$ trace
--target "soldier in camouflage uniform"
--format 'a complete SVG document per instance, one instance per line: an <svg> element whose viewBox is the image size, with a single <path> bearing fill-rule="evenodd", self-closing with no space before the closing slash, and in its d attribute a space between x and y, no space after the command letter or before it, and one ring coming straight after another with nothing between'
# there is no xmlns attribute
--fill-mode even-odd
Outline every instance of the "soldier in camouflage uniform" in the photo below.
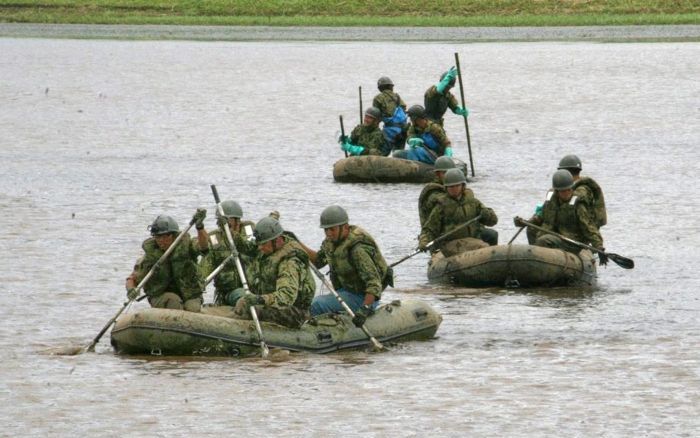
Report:
<svg viewBox="0 0 700 438"><path fill-rule="evenodd" d="M380 93L375 96L373 100L373 107L380 110L384 124L382 130L385 138L386 150L384 155L388 155L393 150L398 150L404 148L407 127L407 117L405 112L407 107L405 103L399 95L393 91L394 85L391 79L386 76L379 78L377 85Z"/></svg>
<svg viewBox="0 0 700 438"><path fill-rule="evenodd" d="M241 207L236 201L227 200L222 202L223 216L219 216L218 209L216 214L219 228L208 233L209 237L209 253L201 260L202 274L208 275L231 255L230 245L222 227L228 226L239 254L241 262L245 268L256 252L255 245L248 241L244 230L247 224L252 229L254 223L250 221L242 221L243 211ZM242 283L233 259L229 259L224 267L217 275L214 280L215 291L214 296L214 304L234 306L242 294Z"/></svg>
<svg viewBox="0 0 700 438"><path fill-rule="evenodd" d="M426 112L428 118L444 127L444 121L443 116L448 108L455 114L465 117L467 117L469 112L467 108L463 108L458 104L457 100L450 90L455 84L455 79L458 73L456 68L452 67L450 70L442 74L439 83L429 88L424 95L424 105Z"/></svg>
<svg viewBox="0 0 700 438"><path fill-rule="evenodd" d="M203 221L207 211L199 208L192 220L196 222L197 240L191 239L189 235L184 235L174 250L166 260L160 264L143 288L151 307L192 311L199 312L201 307L204 287L204 281L197 264L197 257L207 253L208 247L208 235L204 228ZM134 299L139 292L134 288L148 273L174 241L179 232L179 228L175 220L169 216L162 215L157 217L149 227L152 237L144 241L142 245L145 255L140 258L126 281L127 295L129 299Z"/></svg>
<svg viewBox="0 0 700 438"><path fill-rule="evenodd" d="M433 122L428 119L424 108L419 105L414 105L408 110L408 114L411 119L411 125L408 130L408 143L411 149L393 152L394 157L423 162L429 164L433 164L438 157L445 155L451 158L452 154L451 142L447 137L443 128L437 123Z"/></svg>
<svg viewBox="0 0 700 438"><path fill-rule="evenodd" d="M332 283L337 292L358 317L352 321L360 327L378 304L383 290L389 285L393 285L393 276L375 240L365 231L359 227L348 224L348 215L342 207L334 205L325 209L321 214L320 225L326 236L318 252L304 247L316 267L320 268L328 264ZM311 308L312 315L343 311L342 307L333 295L324 295L314 298Z"/></svg>
<svg viewBox="0 0 700 438"><path fill-rule="evenodd" d="M555 171L552 179L554 188L549 192L542 210L542 228L553 231L578 242L591 245L604 252L603 239L599 231L588 199L581 199L574 195L574 181L570 171L563 169ZM581 248L543 231L538 231L535 245L553 248L558 248L575 253L579 252ZM515 225L520 226L525 225L516 218ZM605 256L601 254L601 264L606 264Z"/></svg>
<svg viewBox="0 0 700 438"><path fill-rule="evenodd" d="M351 155L380 155L385 156L389 154L391 148L387 148L382 131L378 128L381 120L381 114L380 110L374 107L370 107L365 112L363 123L354 128L349 138L347 137L341 138L341 149L347 152Z"/></svg>
<svg viewBox="0 0 700 438"><path fill-rule="evenodd" d="M235 317L242 319L250 319L250 307L254 306L261 321L272 322L292 328L299 328L310 317L309 310L315 291L315 282L308 264L309 258L298 242L290 235L284 234L282 227L276 219L268 216L262 219L256 224L255 231L256 241L259 252L250 264L246 274L252 294L243 295L238 301L235 308Z"/></svg>
<svg viewBox="0 0 700 438"><path fill-rule="evenodd" d="M446 194L443 183L444 175L448 170L456 167L453 161L450 157L442 156L436 160L434 169L435 179L424 187L419 196L418 204L420 223L422 228L433 209L437 205L438 199Z"/></svg>
<svg viewBox="0 0 700 438"><path fill-rule="evenodd" d="M447 257L461 252L490 246L482 239L483 225L492 226L496 224L498 219L494 211L483 204L476 198L471 190L466 187L466 179L460 169L449 169L446 174L444 180L444 185L448 195L440 197L436 205L433 209L423 227L419 239L419 249L424 250L428 249L427 244L481 214L480 219L452 235L441 243L440 249Z"/></svg>
<svg viewBox="0 0 700 438"><path fill-rule="evenodd" d="M573 188L574 192L573 195L584 202L590 207L594 217L595 223L599 229L607 223L607 216L603 192L600 186L596 181L589 177L581 177L580 173L582 169L582 161L575 155L571 154L563 157L560 161L558 166L558 170L564 169L569 171L573 178L574 183ZM542 203L536 208L535 215L528 221L540 226L543 222L542 213ZM527 232L528 243L534 244L537 237L537 230L528 227ZM548 198L552 195L547 194Z"/></svg>

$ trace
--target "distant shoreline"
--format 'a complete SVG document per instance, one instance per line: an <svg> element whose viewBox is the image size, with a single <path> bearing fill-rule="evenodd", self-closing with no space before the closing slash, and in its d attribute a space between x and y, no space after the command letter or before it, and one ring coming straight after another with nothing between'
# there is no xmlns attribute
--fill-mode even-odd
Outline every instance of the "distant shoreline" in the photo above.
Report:
<svg viewBox="0 0 700 438"><path fill-rule="evenodd" d="M535 41L643 42L700 42L700 25L601 26L512 27L288 27L266 26L190 26L168 25L120 25L0 23L0 38L97 39L138 40L245 41L327 41L430 42L452 42L459 43L482 42Z"/></svg>

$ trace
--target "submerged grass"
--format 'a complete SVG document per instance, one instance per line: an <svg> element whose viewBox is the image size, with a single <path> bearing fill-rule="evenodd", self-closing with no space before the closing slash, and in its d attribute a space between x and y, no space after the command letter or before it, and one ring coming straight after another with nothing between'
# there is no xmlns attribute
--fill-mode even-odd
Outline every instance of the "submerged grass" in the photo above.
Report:
<svg viewBox="0 0 700 438"><path fill-rule="evenodd" d="M413 0L367 0L363 1L337 0L211 0L207 1L185 0L96 0L88 1L66 0L0 0L0 22L125 24L234 25L310 26L536 26L694 24L700 23L700 2L692 0L438 0L431 2L417 2Z"/></svg>

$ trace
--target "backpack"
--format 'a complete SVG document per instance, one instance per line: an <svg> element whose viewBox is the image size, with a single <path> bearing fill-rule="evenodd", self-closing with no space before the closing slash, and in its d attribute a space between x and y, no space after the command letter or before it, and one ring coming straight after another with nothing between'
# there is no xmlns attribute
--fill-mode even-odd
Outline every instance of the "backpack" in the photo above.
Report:
<svg viewBox="0 0 700 438"><path fill-rule="evenodd" d="M587 187L591 192L593 196L592 204L594 217L595 217L596 223L599 228L607 224L607 215L603 191L602 190L598 183L591 178L587 177L582 177L574 185L574 190L581 186Z"/></svg>

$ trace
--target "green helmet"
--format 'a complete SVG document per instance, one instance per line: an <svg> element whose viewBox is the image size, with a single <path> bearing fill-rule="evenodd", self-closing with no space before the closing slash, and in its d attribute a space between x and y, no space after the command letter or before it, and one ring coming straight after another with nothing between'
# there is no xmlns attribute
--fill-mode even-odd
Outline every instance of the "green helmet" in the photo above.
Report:
<svg viewBox="0 0 700 438"><path fill-rule="evenodd" d="M463 173L460 169L454 168L448 170L445 175L443 181L443 185L446 187L462 184L466 184L466 179Z"/></svg>
<svg viewBox="0 0 700 438"><path fill-rule="evenodd" d="M582 165L581 160L575 155L571 154L563 157L559 162L558 169L575 169L582 170Z"/></svg>
<svg viewBox="0 0 700 438"><path fill-rule="evenodd" d="M572 188L574 183L573 176L567 169L561 169L556 171L553 175L552 180L552 185L553 189L558 190L564 190Z"/></svg>
<svg viewBox="0 0 700 438"><path fill-rule="evenodd" d="M389 86L393 87L395 85L389 77L383 76L378 79L377 85L380 90L385 86Z"/></svg>
<svg viewBox="0 0 700 438"><path fill-rule="evenodd" d="M154 221L147 229L150 230L152 236L157 236L172 233L179 233L179 228L177 223L171 216L163 215L159 215Z"/></svg>
<svg viewBox="0 0 700 438"><path fill-rule="evenodd" d="M223 216L228 219L232 218L236 218L240 219L243 215L243 211L240 205L235 201L231 200L227 200L220 203L223 211ZM220 215L217 207L216 216L219 217Z"/></svg>
<svg viewBox="0 0 700 438"><path fill-rule="evenodd" d="M257 244L262 244L276 238L281 235L284 231L278 220L277 220L270 216L267 216L262 219L256 224L254 234Z"/></svg>
<svg viewBox="0 0 700 438"><path fill-rule="evenodd" d="M407 114L410 118L426 118L426 114L425 109L423 106L419 105L413 105L408 109Z"/></svg>
<svg viewBox="0 0 700 438"><path fill-rule="evenodd" d="M334 205L325 208L320 217L320 227L324 229L348 223L349 219L346 211L342 207Z"/></svg>
<svg viewBox="0 0 700 438"><path fill-rule="evenodd" d="M450 169L456 168L456 166L451 158L447 156L441 156L436 159L434 166L434 171L442 171L446 172Z"/></svg>
<svg viewBox="0 0 700 438"><path fill-rule="evenodd" d="M382 117L382 113L381 112L378 108L374 107L370 107L365 111L365 115L373 118L376 120L381 121Z"/></svg>

